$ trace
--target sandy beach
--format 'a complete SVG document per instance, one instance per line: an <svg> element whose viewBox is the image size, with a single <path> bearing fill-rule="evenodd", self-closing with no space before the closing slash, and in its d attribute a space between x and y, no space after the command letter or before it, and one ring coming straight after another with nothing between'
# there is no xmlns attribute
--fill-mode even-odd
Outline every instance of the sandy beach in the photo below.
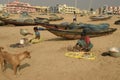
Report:
<svg viewBox="0 0 120 80"><path fill-rule="evenodd" d="M4 73L0 69L0 80L120 80L120 58L116 58L108 56L102 56L101 54L106 51L111 47L116 47L120 48L120 44L119 46L120 40L120 25L114 25L114 21L118 20L119 19L118 16L113 16L111 19L103 21L91 21L89 18L89 16L82 16L84 17L77 16L77 22L87 23L94 24L105 23L109 23L111 28L117 28L117 31L116 31L112 34L99 37L91 38L91 40L94 46L92 49L92 52L95 53L97 59L93 60L79 59L67 57L64 55L67 51L67 48L69 45L73 45L72 46L76 44L77 40L66 40L60 37L58 37L51 33L46 30L47 31L41 31L41 36L43 39L43 41L37 44L32 44L29 46L22 48L13 48L9 46L12 44L18 43L21 38L25 36L20 35L19 31L22 27L22 29L28 29L31 33L35 33L33 31L33 26L17 26L19 27L13 26L4 26L0 27L0 46L2 46L6 49L5 50L10 52L11 53L16 54L22 52L26 50L31 51L31 59L26 59L21 63L21 67L20 74L16 75L16 77L13 73L13 71L9 66ZM59 14L64 17L64 20L60 21L52 22L50 23L55 23L57 24L63 22L72 22L72 15L64 14L65 15ZM35 37L33 36L35 35L31 36L26 36L29 38Z"/></svg>

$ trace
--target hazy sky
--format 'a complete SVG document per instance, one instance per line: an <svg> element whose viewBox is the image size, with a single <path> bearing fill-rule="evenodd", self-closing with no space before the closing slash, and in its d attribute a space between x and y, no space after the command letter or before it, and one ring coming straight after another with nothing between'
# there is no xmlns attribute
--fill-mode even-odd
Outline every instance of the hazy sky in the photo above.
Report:
<svg viewBox="0 0 120 80"><path fill-rule="evenodd" d="M98 8L106 4L110 6L120 6L120 0L20 0L18 1L30 3L31 5L36 6L36 5L43 6L53 6L57 4L67 4L69 6L75 6L75 1L77 1L77 4L76 4L79 9L89 9L90 6L94 9ZM0 0L0 3L3 4L4 4L15 0Z"/></svg>

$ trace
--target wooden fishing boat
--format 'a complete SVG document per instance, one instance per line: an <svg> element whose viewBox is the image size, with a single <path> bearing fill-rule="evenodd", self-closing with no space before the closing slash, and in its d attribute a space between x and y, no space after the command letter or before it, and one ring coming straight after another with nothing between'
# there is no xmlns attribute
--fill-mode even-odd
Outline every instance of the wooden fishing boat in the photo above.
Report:
<svg viewBox="0 0 120 80"><path fill-rule="evenodd" d="M105 16L102 15L98 16L92 16L89 18L93 21L106 20L110 19L112 16Z"/></svg>
<svg viewBox="0 0 120 80"><path fill-rule="evenodd" d="M120 25L120 20L118 20L114 22L114 24L119 25Z"/></svg>
<svg viewBox="0 0 120 80"><path fill-rule="evenodd" d="M2 26L6 24L4 22L0 20L0 26Z"/></svg>
<svg viewBox="0 0 120 80"><path fill-rule="evenodd" d="M0 17L0 20L4 22L6 24L12 24L16 26L20 26L31 25L36 25L49 23L49 21L47 19L43 18L36 18L38 17L34 18L19 18L15 19L11 18L6 18Z"/></svg>
<svg viewBox="0 0 120 80"><path fill-rule="evenodd" d="M65 19L62 17L53 16L51 17L49 17L49 21L57 21Z"/></svg>
<svg viewBox="0 0 120 80"><path fill-rule="evenodd" d="M80 35L83 30L84 29L72 30L66 30L52 29L48 29L48 31L54 34L54 35L68 39L80 39L81 36ZM91 37L97 37L107 35L112 33L118 29L115 28L107 28L109 29L102 30L98 32L98 31L87 32L87 34Z"/></svg>
<svg viewBox="0 0 120 80"><path fill-rule="evenodd" d="M50 14L49 21L57 21L65 19L64 18L55 14Z"/></svg>

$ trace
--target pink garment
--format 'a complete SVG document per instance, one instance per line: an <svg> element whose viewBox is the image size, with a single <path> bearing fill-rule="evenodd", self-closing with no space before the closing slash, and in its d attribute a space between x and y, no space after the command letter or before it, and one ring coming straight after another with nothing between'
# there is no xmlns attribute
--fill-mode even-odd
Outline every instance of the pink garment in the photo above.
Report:
<svg viewBox="0 0 120 80"><path fill-rule="evenodd" d="M87 44L91 43L90 42L90 40L89 36L85 36L85 38L84 38Z"/></svg>

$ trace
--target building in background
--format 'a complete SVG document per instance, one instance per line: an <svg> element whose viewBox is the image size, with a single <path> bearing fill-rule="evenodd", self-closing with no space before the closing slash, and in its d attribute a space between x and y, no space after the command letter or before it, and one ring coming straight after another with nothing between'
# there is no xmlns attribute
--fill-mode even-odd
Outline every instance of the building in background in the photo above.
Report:
<svg viewBox="0 0 120 80"><path fill-rule="evenodd" d="M4 10L3 9L5 5L1 4L0 5L0 12Z"/></svg>
<svg viewBox="0 0 120 80"><path fill-rule="evenodd" d="M34 12L36 12L36 8L32 6L28 3L18 2L20 1L16 0L14 1L7 4L6 3L6 7L4 7L4 11L11 13L16 13L27 12L31 12L29 13Z"/></svg>
<svg viewBox="0 0 120 80"><path fill-rule="evenodd" d="M120 6L110 6L106 5L101 8L102 9L102 13L105 14L111 14L120 15Z"/></svg>
<svg viewBox="0 0 120 80"><path fill-rule="evenodd" d="M58 6L53 6L49 7L49 13L59 13L58 8Z"/></svg>
<svg viewBox="0 0 120 80"><path fill-rule="evenodd" d="M75 13L80 13L80 10L78 8L74 7L68 6L65 4L61 5L57 4L56 6L50 7L49 11L50 9L50 12L57 13L72 13L77 12Z"/></svg>
<svg viewBox="0 0 120 80"><path fill-rule="evenodd" d="M37 12L44 13L48 13L49 11L49 7L44 6L40 7L42 6L33 6L35 7Z"/></svg>

